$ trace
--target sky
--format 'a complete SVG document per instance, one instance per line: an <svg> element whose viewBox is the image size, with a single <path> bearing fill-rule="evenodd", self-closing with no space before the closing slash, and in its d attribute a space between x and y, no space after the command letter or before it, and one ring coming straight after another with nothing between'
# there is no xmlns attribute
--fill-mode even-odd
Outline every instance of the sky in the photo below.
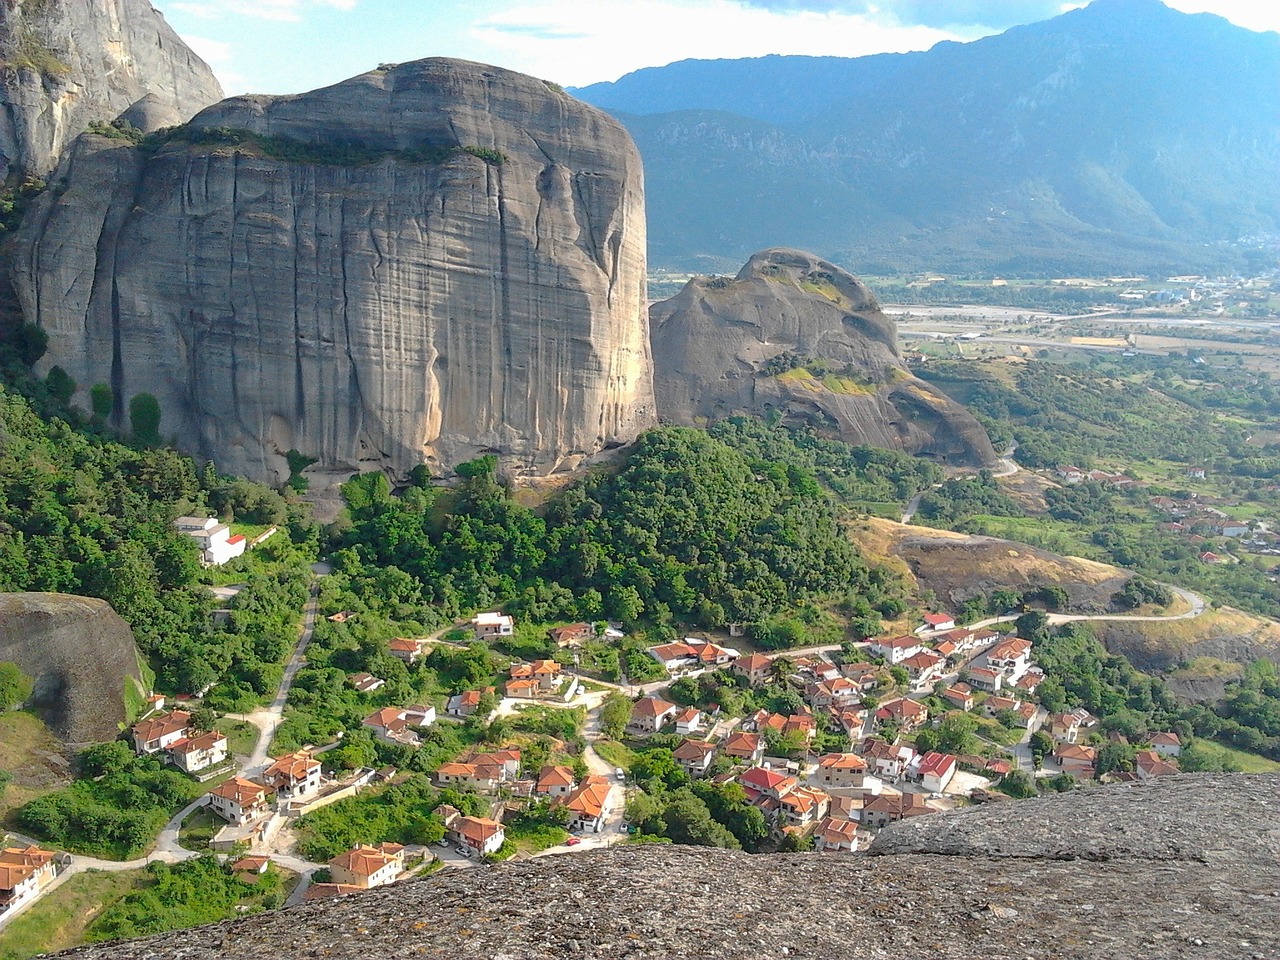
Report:
<svg viewBox="0 0 1280 960"><path fill-rule="evenodd" d="M614 79L636 69L692 58L711 59L786 54L853 56L926 49L943 40L973 40L1019 24L1046 19L1084 3L1059 0L151 0L176 31L211 65L228 94L300 92L335 83L383 64L443 55L495 64L571 87ZM1213 12L1251 30L1280 30L1280 4L1271 0L1166 0L1167 5L1188 13Z"/></svg>

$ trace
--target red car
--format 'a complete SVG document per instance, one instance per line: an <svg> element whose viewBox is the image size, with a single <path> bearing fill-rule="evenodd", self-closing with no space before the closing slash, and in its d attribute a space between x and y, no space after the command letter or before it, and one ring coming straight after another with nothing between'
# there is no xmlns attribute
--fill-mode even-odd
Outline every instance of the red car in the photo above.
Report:
<svg viewBox="0 0 1280 960"><path fill-rule="evenodd" d="M570 836L566 841L566 845L571 847L581 843L581 838Z"/></svg>

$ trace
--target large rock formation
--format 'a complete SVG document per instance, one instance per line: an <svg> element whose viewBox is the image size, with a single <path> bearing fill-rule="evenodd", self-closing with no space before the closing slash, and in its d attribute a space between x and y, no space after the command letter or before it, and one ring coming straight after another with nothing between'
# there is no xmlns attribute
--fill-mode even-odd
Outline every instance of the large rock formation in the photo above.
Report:
<svg viewBox="0 0 1280 960"><path fill-rule="evenodd" d="M659 414L665 419L690 426L737 413L777 413L853 443L900 449L954 465L991 466L997 459L984 430L965 409L907 372L897 348L895 327L866 285L824 260L795 250L772 249L754 255L732 281L721 278L691 280L675 298L654 305L650 312Z"/></svg>
<svg viewBox="0 0 1280 960"><path fill-rule="evenodd" d="M444 870L426 879L158 938L86 947L63 955L90 960L251 960L274 955L380 960L416 958L556 958L562 960L633 958L929 958L933 960L1110 960L1114 958L1268 958L1280 955L1280 927L1274 922L1280 871L1280 776L1188 775L1139 785L1113 786L911 820L883 830L873 844L870 857L814 854L758 856L704 848L628 846L471 870Z"/></svg>
<svg viewBox="0 0 1280 960"><path fill-rule="evenodd" d="M125 696L127 690L143 691L138 655L131 629L105 601L77 596L42 593L0 593L0 661L12 662L35 681L31 706L61 739L73 746L115 739L126 718Z"/></svg>
<svg viewBox="0 0 1280 960"><path fill-rule="evenodd" d="M125 113L136 126L147 129L184 122L202 108L223 98L221 87L208 66L184 44L147 0L4 0L0 10L0 181L14 171L37 175L49 173L69 143L94 121L111 121Z"/></svg>
<svg viewBox="0 0 1280 960"><path fill-rule="evenodd" d="M619 123L541 81L502 69L454 60L434 59L378 69L329 88L298 96L233 98L207 109L156 151L88 135L77 143L25 224L16 282L26 315L50 334L47 364L60 364L86 392L96 382L111 384L121 425L131 396L148 391L160 400L163 433L196 456L213 458L225 470L276 483L290 475L284 454L292 449L320 460L311 475L343 480L354 470L383 469L399 475L422 462L441 470L481 453L498 452L515 473L542 474L572 467L602 449L629 441L653 421L649 346L644 311L645 239L641 161Z"/></svg>

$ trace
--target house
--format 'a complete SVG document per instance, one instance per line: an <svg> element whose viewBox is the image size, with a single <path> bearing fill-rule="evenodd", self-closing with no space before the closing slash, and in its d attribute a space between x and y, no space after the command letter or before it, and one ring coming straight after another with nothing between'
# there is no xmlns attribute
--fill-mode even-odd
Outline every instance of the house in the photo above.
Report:
<svg viewBox="0 0 1280 960"><path fill-rule="evenodd" d="M854 788L862 786L868 769L867 761L853 753L835 753L825 755L819 758L817 770L814 777L825 786L836 788Z"/></svg>
<svg viewBox="0 0 1280 960"><path fill-rule="evenodd" d="M771 731L779 737L798 736L807 741L813 739L817 731L816 717L807 713L801 713L788 716L761 711L752 718L756 731L762 734Z"/></svg>
<svg viewBox="0 0 1280 960"><path fill-rule="evenodd" d="M893 637L879 639L871 642L869 646L870 652L874 655L883 657L889 664L897 664L924 649L919 639L912 636L901 635Z"/></svg>
<svg viewBox="0 0 1280 960"><path fill-rule="evenodd" d="M983 712L985 716L994 718L1000 713L1008 711L1015 717L1017 725L1024 729L1030 729L1033 724L1038 712L1034 705L1026 702L1003 696L990 696L983 704Z"/></svg>
<svg viewBox="0 0 1280 960"><path fill-rule="evenodd" d="M1076 743L1082 731L1096 723L1093 717L1083 708L1078 709L1065 713L1052 715L1049 719L1049 733L1054 739L1068 743Z"/></svg>
<svg viewBox="0 0 1280 960"><path fill-rule="evenodd" d="M233 535L227 525L219 522L216 518L180 517L173 523L180 534L184 534L195 540L199 551L201 565L207 567L221 565L236 557L243 555L249 545L247 539L241 535Z"/></svg>
<svg viewBox="0 0 1280 960"><path fill-rule="evenodd" d="M1058 743L1053 750L1052 757L1053 763L1067 773L1084 778L1092 778L1094 774L1094 765L1096 758L1096 752L1093 747L1072 743Z"/></svg>
<svg viewBox="0 0 1280 960"><path fill-rule="evenodd" d="M709 742L692 739L685 739L672 753L673 758L689 776L694 777L705 775L714 756L715 746Z"/></svg>
<svg viewBox="0 0 1280 960"><path fill-rule="evenodd" d="M389 642L389 651L391 655L409 664L413 664L424 653L424 648L428 641L424 638L406 638L396 637Z"/></svg>
<svg viewBox="0 0 1280 960"><path fill-rule="evenodd" d="M528 663L514 664L510 670L511 681L521 689L529 689L528 684L520 681L532 681L534 690L539 694L554 693L561 679L562 667L557 661L544 659ZM514 696L510 691L511 683L508 683L508 696Z"/></svg>
<svg viewBox="0 0 1280 960"><path fill-rule="evenodd" d="M466 816L458 816L452 819L451 825L448 829L451 839L482 856L496 852L502 845L505 840L505 832L501 823L487 818Z"/></svg>
<svg viewBox="0 0 1280 960"><path fill-rule="evenodd" d="M931 651L924 650L902 660L900 665L907 670L913 686L918 690L926 688L941 675L945 666L945 658Z"/></svg>
<svg viewBox="0 0 1280 960"><path fill-rule="evenodd" d="M1167 758L1180 756L1181 750L1181 741L1178 734L1171 732L1159 732L1150 737L1151 749L1161 756Z"/></svg>
<svg viewBox="0 0 1280 960"><path fill-rule="evenodd" d="M813 833L814 849L819 852L855 852L860 848L857 821L826 816Z"/></svg>
<svg viewBox="0 0 1280 960"><path fill-rule="evenodd" d="M543 692L537 680L530 678L510 679L503 685L504 697L516 699L533 699L542 696Z"/></svg>
<svg viewBox="0 0 1280 960"><path fill-rule="evenodd" d="M437 718L434 706L415 705L408 707L384 707L364 719L361 724L371 729L376 737L388 743L416 746L419 742L419 738L414 728L424 728L433 724Z"/></svg>
<svg viewBox="0 0 1280 960"><path fill-rule="evenodd" d="M886 777L895 778L903 776L916 754L914 747L906 744L891 744L886 741L875 738L867 738L857 749L877 775Z"/></svg>
<svg viewBox="0 0 1280 960"><path fill-rule="evenodd" d="M687 736L698 731L703 725L703 714L695 708L690 707L676 717L675 730L677 734Z"/></svg>
<svg viewBox="0 0 1280 960"><path fill-rule="evenodd" d="M1232 520L1226 520L1216 526L1215 533L1218 535L1230 538L1240 538L1246 536L1250 530L1248 524Z"/></svg>
<svg viewBox="0 0 1280 960"><path fill-rule="evenodd" d="M327 622L344 623L356 617L355 611L343 610L326 617Z"/></svg>
<svg viewBox="0 0 1280 960"><path fill-rule="evenodd" d="M563 797L569 795L577 785L571 768L560 765L547 765L542 767L535 788L536 794L553 798Z"/></svg>
<svg viewBox="0 0 1280 960"><path fill-rule="evenodd" d="M924 622L915 632L920 633L949 631L954 630L957 626L953 617L945 614L925 613L922 618Z"/></svg>
<svg viewBox="0 0 1280 960"><path fill-rule="evenodd" d="M548 631L550 637L556 644L558 648L573 647L596 637L597 633L594 623L578 622L554 628Z"/></svg>
<svg viewBox="0 0 1280 960"><path fill-rule="evenodd" d="M775 801L798 786L797 777L762 766L755 766L744 772L738 777L738 781L745 790L750 801L756 803L766 797Z"/></svg>
<svg viewBox="0 0 1280 960"><path fill-rule="evenodd" d="M669 672L689 669L706 668L728 664L740 657L738 651L696 638L684 638L683 641L650 647L647 652Z"/></svg>
<svg viewBox="0 0 1280 960"><path fill-rule="evenodd" d="M772 678L773 660L761 654L751 654L735 660L730 669L732 673L743 677L752 685L758 685L769 682Z"/></svg>
<svg viewBox="0 0 1280 960"><path fill-rule="evenodd" d="M348 681L354 689L363 694L371 693L385 686L386 681L364 672L352 674L348 677Z"/></svg>
<svg viewBox="0 0 1280 960"><path fill-rule="evenodd" d="M999 692L1006 676L999 670L994 670L984 667L970 667L966 672L967 682L971 687L993 693Z"/></svg>
<svg viewBox="0 0 1280 960"><path fill-rule="evenodd" d="M319 789L321 778L321 764L305 749L272 761L263 774L263 779L277 794L280 799L287 800L315 794Z"/></svg>
<svg viewBox="0 0 1280 960"><path fill-rule="evenodd" d="M69 859L33 845L22 847L11 847L0 851L0 917L34 899L52 882Z"/></svg>
<svg viewBox="0 0 1280 960"><path fill-rule="evenodd" d="M862 824L873 829L879 829L891 823L917 816L934 813L922 796L914 793L904 793L900 794L886 792L879 795L866 798L862 811Z"/></svg>
<svg viewBox="0 0 1280 960"><path fill-rule="evenodd" d="M815 711L837 706L842 707L862 700L863 690L859 684L843 676L834 678L807 685L806 690L806 700Z"/></svg>
<svg viewBox="0 0 1280 960"><path fill-rule="evenodd" d="M611 786L606 778L596 775L588 775L576 789L557 804L569 811L569 830L581 832L599 833L604 824L607 801Z"/></svg>
<svg viewBox="0 0 1280 960"><path fill-rule="evenodd" d="M481 703L482 698L487 695L493 697L496 693L496 689L492 687L481 689L468 690L450 697L446 708L448 713L461 717L469 717L476 713Z"/></svg>
<svg viewBox="0 0 1280 960"><path fill-rule="evenodd" d="M804 828L816 823L826 816L830 806L830 797L826 792L816 787L799 785L784 793L778 798L779 806L779 823L782 828Z"/></svg>
<svg viewBox="0 0 1280 960"><path fill-rule="evenodd" d="M1221 564L1227 561L1221 556L1211 551L1205 551L1199 555L1199 560L1204 563L1215 564Z"/></svg>
<svg viewBox="0 0 1280 960"><path fill-rule="evenodd" d="M1032 644L1026 640L1015 637L1000 642L986 652L985 659L987 668L999 672L1005 676L1007 683L1015 683L1029 670Z"/></svg>
<svg viewBox="0 0 1280 960"><path fill-rule="evenodd" d="M209 808L223 819L235 825L243 825L270 813L268 799L270 792L264 785L236 776L217 786L209 792Z"/></svg>
<svg viewBox="0 0 1280 960"><path fill-rule="evenodd" d="M883 703L875 712L874 716L878 723L896 723L901 732L908 732L922 726L928 719L927 708L915 701L905 698L900 698Z"/></svg>
<svg viewBox="0 0 1280 960"><path fill-rule="evenodd" d="M732 758L742 760L750 764L758 763L763 756L764 748L763 738L760 734L738 731L729 735L720 747L721 753Z"/></svg>
<svg viewBox="0 0 1280 960"><path fill-rule="evenodd" d="M244 856L234 862L232 869L237 877L248 882L256 882L257 877L266 873L272 862L269 856Z"/></svg>
<svg viewBox="0 0 1280 960"><path fill-rule="evenodd" d="M1064 464L1057 467L1057 474L1066 484L1075 484L1082 483L1085 479L1084 471L1074 465L1068 464Z"/></svg>
<svg viewBox="0 0 1280 960"><path fill-rule="evenodd" d="M845 664L841 666L841 674L859 687L864 693L876 687L880 680L883 668L867 662Z"/></svg>
<svg viewBox="0 0 1280 960"><path fill-rule="evenodd" d="M439 765L435 775L438 783L442 785L454 785L483 792L493 792L503 784L512 782L518 778L521 753L514 748L475 755L470 762L449 762Z"/></svg>
<svg viewBox="0 0 1280 960"><path fill-rule="evenodd" d="M369 889L394 882L404 870L404 846L393 843L381 843L375 846L359 845L329 861L329 870L334 884L353 886L359 889Z"/></svg>
<svg viewBox="0 0 1280 960"><path fill-rule="evenodd" d="M498 612L487 612L476 615L470 622L476 637L482 639L509 637L514 635L514 623L513 618Z"/></svg>
<svg viewBox="0 0 1280 960"><path fill-rule="evenodd" d="M175 710L136 723L131 729L131 733L135 752L140 755L156 753L165 750L190 736L190 712Z"/></svg>
<svg viewBox="0 0 1280 960"><path fill-rule="evenodd" d="M914 767L914 774L926 791L941 793L953 778L958 768L957 760L953 755L932 751L925 754Z"/></svg>
<svg viewBox="0 0 1280 960"><path fill-rule="evenodd" d="M1038 689L1045 679L1045 675L1039 668L1033 667L1021 678L1014 685L1015 689L1028 695L1033 695Z"/></svg>
<svg viewBox="0 0 1280 960"><path fill-rule="evenodd" d="M954 683L942 692L942 698L958 709L966 711L971 710L974 704L974 696L971 688L966 683Z"/></svg>
<svg viewBox="0 0 1280 960"><path fill-rule="evenodd" d="M656 697L642 697L634 706L628 727L635 732L645 734L656 733L679 712L680 708L674 704Z"/></svg>
<svg viewBox="0 0 1280 960"><path fill-rule="evenodd" d="M1139 779L1143 781L1159 777L1176 775L1181 772L1176 762L1166 759L1154 750L1140 750L1135 757L1135 771Z"/></svg>
<svg viewBox="0 0 1280 960"><path fill-rule="evenodd" d="M183 772L194 773L225 763L228 755L228 741L225 735L217 731L213 731L176 742L169 749L169 757Z"/></svg>

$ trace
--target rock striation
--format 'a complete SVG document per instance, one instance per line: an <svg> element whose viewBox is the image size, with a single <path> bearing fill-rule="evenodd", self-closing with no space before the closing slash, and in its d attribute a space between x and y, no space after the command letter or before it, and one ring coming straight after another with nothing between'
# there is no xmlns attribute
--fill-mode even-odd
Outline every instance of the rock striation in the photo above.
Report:
<svg viewBox="0 0 1280 960"><path fill-rule="evenodd" d="M126 719L125 690L142 691L139 657L131 629L105 601L78 596L44 593L0 593L0 661L12 662L35 681L31 705L58 737L72 747L115 739Z"/></svg>
<svg viewBox="0 0 1280 960"><path fill-rule="evenodd" d="M59 364L87 391L96 382L112 386L121 427L130 397L146 391L160 400L163 433L193 455L215 459L222 469L274 484L289 477L288 450L319 459L308 475L325 482L376 468L398 476L423 463L440 473L475 455L497 453L512 474L535 476L573 468L599 451L628 442L654 421L649 344L644 304L645 240L642 167L633 143L618 122L541 81L499 68L455 60L431 59L377 69L332 87L296 96L235 97L204 110L176 135L139 147L87 134L76 143L23 228L15 280L25 314L50 334L46 364Z"/></svg>
<svg viewBox="0 0 1280 960"><path fill-rule="evenodd" d="M694 278L672 299L653 305L650 314L658 407L662 418L688 426L740 413L781 415L852 443L899 449L957 466L993 466L997 459L985 431L966 410L908 372L897 348L896 329L868 288L840 268L809 254L789 249L769 249L753 256L735 278Z"/></svg>
<svg viewBox="0 0 1280 960"><path fill-rule="evenodd" d="M1187 775L1140 784L1106 787L910 820L882 830L866 856L804 854L760 856L694 847L626 846L471 870L445 870L422 880L158 938L86 947L61 955L85 960L251 960L272 955L380 960L439 957L573 960L627 958L930 958L934 960L1109 960L1113 958L1270 958L1280 954L1280 929L1273 920L1280 898L1280 775Z"/></svg>
<svg viewBox="0 0 1280 960"><path fill-rule="evenodd" d="M202 108L223 98L221 87L208 66L184 44L147 0L5 0L0 10L0 181L13 172L41 176L51 171L69 143L94 121L112 121L128 111L128 119L143 130L184 122Z"/></svg>

